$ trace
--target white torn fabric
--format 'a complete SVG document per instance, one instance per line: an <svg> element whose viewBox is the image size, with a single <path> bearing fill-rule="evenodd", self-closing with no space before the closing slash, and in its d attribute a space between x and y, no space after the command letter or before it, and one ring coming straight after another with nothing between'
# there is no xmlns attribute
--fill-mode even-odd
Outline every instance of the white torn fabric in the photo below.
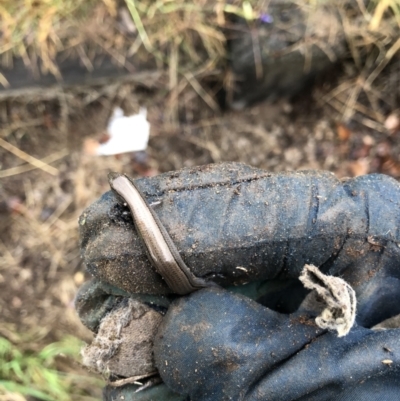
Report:
<svg viewBox="0 0 400 401"><path fill-rule="evenodd" d="M340 278L323 274L316 266L310 265L305 265L299 278L305 288L313 290L306 298L302 304L302 308L307 309L318 309L319 315L315 320L316 324L323 329L328 329L337 331L339 337L347 335L354 324L356 312L356 296L355 292L350 285Z"/></svg>
<svg viewBox="0 0 400 401"><path fill-rule="evenodd" d="M147 119L147 112L146 108L141 108L138 114L125 117L122 108L116 107L108 123L107 131L110 137L108 141L98 146L96 150L96 155L112 155L145 150L147 148L150 132L150 125Z"/></svg>
<svg viewBox="0 0 400 401"><path fill-rule="evenodd" d="M156 370L153 355L153 340L156 334L158 327L162 320L162 315L144 304L130 298L122 302L102 319L96 336L92 343L83 348L81 352L83 359L83 364L95 370L100 373L108 375L110 374L125 377L129 377L141 375L144 376L153 374Z"/></svg>

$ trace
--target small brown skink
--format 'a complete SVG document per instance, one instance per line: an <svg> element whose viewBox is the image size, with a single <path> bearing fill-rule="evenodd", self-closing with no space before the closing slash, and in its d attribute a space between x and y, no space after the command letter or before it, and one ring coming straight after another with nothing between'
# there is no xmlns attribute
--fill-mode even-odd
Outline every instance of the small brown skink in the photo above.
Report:
<svg viewBox="0 0 400 401"><path fill-rule="evenodd" d="M158 217L152 209L148 205L143 195L133 182L124 175L114 173L110 173L109 178L110 186L123 198L128 205L131 211L135 225L147 249L150 260L157 271L165 280L167 284L175 293L183 295L214 284L194 275L182 259L176 247L168 233Z"/></svg>

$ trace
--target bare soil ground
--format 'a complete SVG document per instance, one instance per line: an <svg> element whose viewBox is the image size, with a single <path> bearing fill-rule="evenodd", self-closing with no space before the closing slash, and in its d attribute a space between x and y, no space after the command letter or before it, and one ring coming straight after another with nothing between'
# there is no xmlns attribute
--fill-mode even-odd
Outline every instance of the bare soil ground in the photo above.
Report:
<svg viewBox="0 0 400 401"><path fill-rule="evenodd" d="M143 83L113 82L97 87L84 87L39 94L28 94L0 101L0 224L0 335L40 329L42 344L52 342L69 333L88 341L92 336L80 323L74 311L73 300L78 287L88 278L80 258L77 220L83 209L109 189L106 174L110 171L124 172L134 177L144 176L196 165L227 161L239 161L271 171L306 169L330 170L340 177L382 172L400 179L400 126L395 124L393 129L386 129L383 124L390 115L397 116L393 106L383 108L383 114L366 119L369 110L361 103L357 112L347 119L343 117L347 99L358 84L345 79L342 71L337 71L290 101L282 100L276 103L262 103L240 111L219 112L211 109L192 89L179 94L178 108L171 109L165 90ZM105 132L108 119L115 106L121 106L127 114L137 112L140 106L148 107L148 118L151 124L151 135L147 156L131 154L108 157L89 156L83 152L85 138L100 138ZM397 97L399 76L381 74L380 78L387 88L380 101L384 105L395 104L387 100L390 93ZM41 168L31 168L37 162L29 157L45 161ZM346 99L342 102L338 89L342 87ZM400 71L398 59L390 67Z"/></svg>

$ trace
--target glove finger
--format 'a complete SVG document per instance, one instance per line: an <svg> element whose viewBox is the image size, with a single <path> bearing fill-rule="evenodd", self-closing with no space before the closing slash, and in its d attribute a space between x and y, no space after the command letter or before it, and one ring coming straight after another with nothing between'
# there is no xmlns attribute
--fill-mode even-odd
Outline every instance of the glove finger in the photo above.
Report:
<svg viewBox="0 0 400 401"><path fill-rule="evenodd" d="M305 263L316 265L325 273L342 276L356 291L359 302L358 323L369 327L400 312L400 305L396 297L400 289L400 271L397 266L400 255L400 232L397 228L400 217L400 186L395 180L383 175L363 176L343 183L327 172L310 171L273 174L236 163L225 163L185 170L135 181L168 232L184 261L195 276L211 279L224 286L241 284L258 279L289 278L297 279ZM147 258L146 250L133 225L132 218L122 199L112 192L108 192L84 212L80 219L82 252L89 271L98 278L130 293L164 294L171 292Z"/></svg>
<svg viewBox="0 0 400 401"><path fill-rule="evenodd" d="M374 331L360 327L355 328L345 338L338 338L333 334L318 328L308 314L283 315L268 309L248 299L220 289L206 289L175 301L167 312L156 336L154 348L156 365L164 382L176 392L187 395L194 401L239 399L246 400L319 400L342 399L361 400L364 393L374 387L379 397L370 400L388 399L384 396L399 390L400 369L393 369L400 364L400 344L398 340L399 330Z"/></svg>
<svg viewBox="0 0 400 401"><path fill-rule="evenodd" d="M173 297L162 296L162 295L155 296L147 294L132 294L109 284L100 281L96 279L92 279L84 284L79 290L75 298L75 308L83 324L95 333L97 333L100 322L109 312L117 307L121 302L123 298L128 298L133 299L163 313L167 310Z"/></svg>

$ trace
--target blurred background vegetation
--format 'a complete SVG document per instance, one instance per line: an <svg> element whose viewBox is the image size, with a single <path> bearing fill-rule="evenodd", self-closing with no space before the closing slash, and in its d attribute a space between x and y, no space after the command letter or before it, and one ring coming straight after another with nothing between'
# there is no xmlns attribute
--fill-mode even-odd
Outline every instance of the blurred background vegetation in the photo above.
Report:
<svg viewBox="0 0 400 401"><path fill-rule="evenodd" d="M232 32L232 21L239 21L243 30L252 35L264 20L269 25L268 1L185 0L3 0L0 4L0 187L0 292L0 401L39 400L92 400L101 398L102 379L82 368L78 351L83 343L91 340L91 333L80 324L73 308L74 293L87 277L79 256L77 220L82 210L108 189L107 171L122 171L137 177L195 165L228 160L244 162L273 171L306 168L329 169L341 177L380 172L400 178L400 113L400 0L345 1L327 0L292 1L310 13L322 5L334 4L341 20L346 49L342 62L296 96L248 105L242 110L231 110L226 99L235 87L237 78L232 71L228 31ZM85 153L85 139L104 137L109 116L117 105L128 114L137 112L141 106L147 107L152 132L146 155L125 154L118 157L99 158ZM66 60L78 60L87 77L77 83L65 85L68 78L60 68ZM97 81L90 78L106 57L125 72ZM32 74L31 83L15 90L7 78L20 65ZM53 77L53 85L40 85L41 77ZM307 25L307 29L317 33L319 27Z"/></svg>

